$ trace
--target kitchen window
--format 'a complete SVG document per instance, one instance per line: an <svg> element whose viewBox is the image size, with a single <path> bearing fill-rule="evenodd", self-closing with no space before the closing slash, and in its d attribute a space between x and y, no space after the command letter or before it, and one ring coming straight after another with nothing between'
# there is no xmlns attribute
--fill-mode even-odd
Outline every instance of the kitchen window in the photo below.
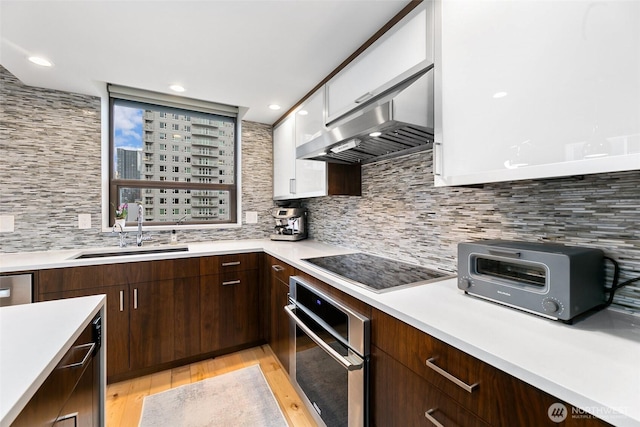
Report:
<svg viewBox="0 0 640 427"><path fill-rule="evenodd" d="M238 212L240 189L237 183L240 175L240 167L237 157L240 147L238 108L175 96L148 92L131 88L109 85L110 107L109 206L118 206L124 203L134 204L143 203L145 212L145 226L174 226L186 213L187 217L183 224L207 227L239 224ZM158 153L169 151L165 141L168 134L157 131L168 127L174 130L180 130L182 134L170 134L175 143L170 146L170 151L190 153L190 157L170 156ZM210 198L212 194L220 209L198 209L205 197ZM191 198L173 198L159 197L168 191L172 193L190 194ZM206 168L179 167L185 163L191 163L192 156L194 163L212 165ZM129 206L129 225L137 219L137 209ZM109 209L109 224L114 222L114 209ZM202 179L215 174L219 179ZM162 176L156 175L152 171L163 172Z"/></svg>

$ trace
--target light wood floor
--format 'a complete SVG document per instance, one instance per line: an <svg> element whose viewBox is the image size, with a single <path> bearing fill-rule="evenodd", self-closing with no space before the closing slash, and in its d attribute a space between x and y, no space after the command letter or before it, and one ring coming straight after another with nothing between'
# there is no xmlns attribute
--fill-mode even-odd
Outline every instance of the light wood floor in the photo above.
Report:
<svg viewBox="0 0 640 427"><path fill-rule="evenodd" d="M265 345L184 366L129 380L111 384L107 386L106 406L106 427L134 427L138 426L142 408L142 403L145 396L222 374L258 363L264 374L290 426L316 426L315 422L292 386L285 372L268 345Z"/></svg>

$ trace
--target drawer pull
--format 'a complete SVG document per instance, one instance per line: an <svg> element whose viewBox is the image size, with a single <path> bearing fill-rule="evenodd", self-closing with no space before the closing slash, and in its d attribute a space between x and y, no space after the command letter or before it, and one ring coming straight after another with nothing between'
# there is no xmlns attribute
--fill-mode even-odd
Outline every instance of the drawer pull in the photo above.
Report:
<svg viewBox="0 0 640 427"><path fill-rule="evenodd" d="M284 267L283 267L279 265L272 265L272 269L277 272L279 272L284 271Z"/></svg>
<svg viewBox="0 0 640 427"><path fill-rule="evenodd" d="M73 363L65 365L59 367L59 369L63 369L79 367L84 366L85 364L92 354L95 348L96 344L92 342L74 347L74 350L78 350L84 348L88 348L88 350L81 361L76 363Z"/></svg>
<svg viewBox="0 0 640 427"><path fill-rule="evenodd" d="M233 281L228 281L222 282L222 285L225 286L239 284L242 282L239 280L231 280Z"/></svg>
<svg viewBox="0 0 640 427"><path fill-rule="evenodd" d="M434 418L432 414L438 409L436 408L432 408L425 412L425 416L429 422L438 427L444 427L443 424L442 424Z"/></svg>
<svg viewBox="0 0 640 427"><path fill-rule="evenodd" d="M232 261L234 262L230 262L222 263L222 267L233 266L239 265L242 263L239 261Z"/></svg>
<svg viewBox="0 0 640 427"><path fill-rule="evenodd" d="M437 358L431 358L426 360L426 365L430 368L460 387L466 391L470 393L474 391L474 389L479 385L476 383L469 385L444 370L433 363Z"/></svg>

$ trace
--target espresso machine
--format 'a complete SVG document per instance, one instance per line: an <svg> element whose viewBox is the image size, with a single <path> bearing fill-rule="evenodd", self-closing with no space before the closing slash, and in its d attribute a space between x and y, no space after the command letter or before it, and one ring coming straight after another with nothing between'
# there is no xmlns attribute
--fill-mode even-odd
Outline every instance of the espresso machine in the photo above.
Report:
<svg viewBox="0 0 640 427"><path fill-rule="evenodd" d="M275 221L274 232L270 235L271 240L297 241L307 238L307 210L302 208L282 207L277 207L272 210L272 215Z"/></svg>

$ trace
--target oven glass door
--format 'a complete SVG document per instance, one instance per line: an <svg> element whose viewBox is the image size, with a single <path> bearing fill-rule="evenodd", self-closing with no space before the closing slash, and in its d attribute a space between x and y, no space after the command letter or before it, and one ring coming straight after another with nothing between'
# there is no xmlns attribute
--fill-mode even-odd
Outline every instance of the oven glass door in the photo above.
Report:
<svg viewBox="0 0 640 427"><path fill-rule="evenodd" d="M295 360L295 376L294 380L322 420L328 426L348 426L350 417L353 418L363 408L349 408L349 403L361 402L363 389L363 367L349 371L343 364L338 361L316 342L317 337L347 360L363 361L337 338L316 321L299 309L294 309L295 314L316 336L314 341L297 323L295 329ZM361 394L359 398L349 393ZM337 328L341 325L331 325ZM346 322L343 327L347 327Z"/></svg>

